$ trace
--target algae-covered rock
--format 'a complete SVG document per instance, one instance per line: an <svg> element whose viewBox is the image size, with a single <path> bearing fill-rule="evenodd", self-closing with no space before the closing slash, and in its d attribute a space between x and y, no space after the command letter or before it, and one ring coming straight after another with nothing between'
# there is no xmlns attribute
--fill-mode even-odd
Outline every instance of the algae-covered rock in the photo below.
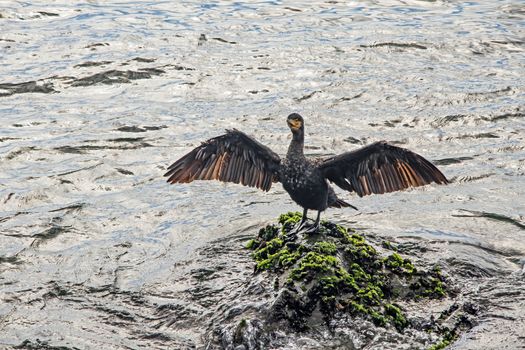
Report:
<svg viewBox="0 0 525 350"><path fill-rule="evenodd" d="M288 213L280 216L277 225L269 225L260 230L256 238L248 242L247 247L253 251L252 255L256 263L255 272L267 271L277 276L275 288L280 293L271 312L274 320L285 320L296 330L306 330L309 326L309 318L319 312L327 323L333 315L342 313L371 320L376 326L384 327L394 326L400 333L410 326L410 322L398 302L434 298L441 298L447 295L447 282L438 267L428 270L416 267L409 258L405 257L394 251L384 255L366 241L362 235L330 222L322 222L319 232L310 235L292 234L291 230L301 219L301 213Z"/></svg>
<svg viewBox="0 0 525 350"><path fill-rule="evenodd" d="M191 291L206 308L215 307L205 315L209 322L205 338L207 349L246 350L281 349L328 349L353 350L376 349L394 350L407 349L442 349L459 339L464 332L473 327L479 307L462 295L456 283L427 259L433 255L427 255L429 245L423 241L386 242L379 237L359 233L330 222L322 222L321 228L315 234L293 233L293 228L301 219L300 213L288 213L280 216L278 221L259 230L255 237L248 233L244 235L234 234L231 239L214 242L213 247L204 251L205 262L199 256L199 266L208 266L204 275L198 270L198 280ZM247 249L237 250L239 246L231 241L244 245Z"/></svg>

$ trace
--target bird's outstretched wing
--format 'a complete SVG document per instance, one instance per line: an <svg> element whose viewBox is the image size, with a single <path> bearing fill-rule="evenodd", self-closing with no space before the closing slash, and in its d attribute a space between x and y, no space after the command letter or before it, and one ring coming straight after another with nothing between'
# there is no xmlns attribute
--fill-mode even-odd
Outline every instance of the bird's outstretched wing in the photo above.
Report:
<svg viewBox="0 0 525 350"><path fill-rule="evenodd" d="M169 176L167 181L171 183L188 183L194 180L218 180L226 182L240 183L247 186L256 187L268 192L277 175L281 160L279 156L270 149L242 132L234 129L227 130L226 134L207 140L171 165L164 176Z"/></svg>
<svg viewBox="0 0 525 350"><path fill-rule="evenodd" d="M440 184L448 183L446 177L431 163L420 155L405 149L391 145L385 142L377 142L357 150L341 154L321 161L318 166L326 178L343 189L356 192L361 197L366 195L387 193L412 187L422 186L434 182Z"/></svg>

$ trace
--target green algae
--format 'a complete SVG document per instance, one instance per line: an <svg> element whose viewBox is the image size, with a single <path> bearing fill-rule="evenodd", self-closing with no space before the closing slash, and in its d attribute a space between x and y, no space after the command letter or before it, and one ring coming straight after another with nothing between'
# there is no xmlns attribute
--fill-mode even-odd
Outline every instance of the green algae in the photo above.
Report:
<svg viewBox="0 0 525 350"><path fill-rule="evenodd" d="M252 249L256 248L257 241L254 239L252 239L244 246L248 249Z"/></svg>
<svg viewBox="0 0 525 350"><path fill-rule="evenodd" d="M281 214L278 220L278 222L281 226L281 232L286 233L284 232L289 232L296 224L300 222L302 215L298 212L290 212L285 214Z"/></svg>
<svg viewBox="0 0 525 350"><path fill-rule="evenodd" d="M291 270L290 275L290 280L301 281L310 281L320 273L333 273L333 268L337 266L338 262L337 258L331 255L324 254L315 252L316 251L309 251L305 256L301 258L297 267Z"/></svg>
<svg viewBox="0 0 525 350"><path fill-rule="evenodd" d="M313 247L315 251L321 254L330 255L334 255L337 251L337 246L333 243L332 242L320 241L321 242L316 242Z"/></svg>
<svg viewBox="0 0 525 350"><path fill-rule="evenodd" d="M280 280L284 282L284 287L289 291L288 296L289 307L294 309L294 317L289 319L291 325L295 325L297 329L304 329L309 316L318 305L327 319L336 313L341 312L371 320L376 326L387 327L392 326L400 332L410 326L410 322L398 302L443 297L447 295L447 284L438 267L428 271L415 267L412 261L396 252L384 256L361 235L354 231L327 221L322 221L320 230L316 234L302 235L288 235L301 218L301 214L297 212L280 215L277 225L269 225L260 230L256 238L247 243L247 247L253 251L252 256L256 262L256 271L266 270L277 274L276 283ZM387 244L389 250L393 250L391 244Z"/></svg>
<svg viewBox="0 0 525 350"><path fill-rule="evenodd" d="M397 246L392 243L393 242L388 241L385 241L381 242L382 247L386 249L396 251L398 250Z"/></svg>
<svg viewBox="0 0 525 350"><path fill-rule="evenodd" d="M459 335L454 331L447 331L439 342L434 344L427 349L428 350L440 350L444 349L455 341L459 338Z"/></svg>
<svg viewBox="0 0 525 350"><path fill-rule="evenodd" d="M384 308L385 312L385 313L389 318L389 322L390 322L397 328L395 329L401 330L407 327L408 326L408 322L405 316L402 311L398 306L391 304L385 304Z"/></svg>
<svg viewBox="0 0 525 350"><path fill-rule="evenodd" d="M398 253L394 253L383 259L383 264L388 268L392 270L396 270L401 273L408 275L412 275L416 270L411 261L407 259L402 258Z"/></svg>

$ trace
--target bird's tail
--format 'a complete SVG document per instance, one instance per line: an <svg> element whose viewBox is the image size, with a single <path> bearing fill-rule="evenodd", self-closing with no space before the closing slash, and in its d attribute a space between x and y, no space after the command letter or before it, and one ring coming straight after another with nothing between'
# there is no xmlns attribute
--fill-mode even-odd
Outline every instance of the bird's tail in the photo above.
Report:
<svg viewBox="0 0 525 350"><path fill-rule="evenodd" d="M354 210L358 210L356 207L346 202L341 199L337 198L335 202L330 205L332 207L338 208L349 207L353 208Z"/></svg>

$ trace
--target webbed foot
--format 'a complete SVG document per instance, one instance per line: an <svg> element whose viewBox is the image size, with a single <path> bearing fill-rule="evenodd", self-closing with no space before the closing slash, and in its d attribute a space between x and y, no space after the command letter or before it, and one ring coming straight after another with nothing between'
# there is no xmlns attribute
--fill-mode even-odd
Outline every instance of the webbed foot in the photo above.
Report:
<svg viewBox="0 0 525 350"><path fill-rule="evenodd" d="M320 211L318 211L317 217L313 225L309 226L308 227L306 230L302 231L303 234L312 234L318 232L320 228Z"/></svg>
<svg viewBox="0 0 525 350"><path fill-rule="evenodd" d="M296 235L307 226L307 209L305 209L304 208L303 213L301 220L292 230L288 232L287 236L292 237L298 236Z"/></svg>
<svg viewBox="0 0 525 350"><path fill-rule="evenodd" d="M307 227L306 220L299 222L292 230L287 233L287 236L292 238L293 237L297 236L298 233L306 227Z"/></svg>
<svg viewBox="0 0 525 350"><path fill-rule="evenodd" d="M307 228L300 232L303 234L311 234L318 233L320 228L320 227L319 223L309 226L307 226Z"/></svg>

